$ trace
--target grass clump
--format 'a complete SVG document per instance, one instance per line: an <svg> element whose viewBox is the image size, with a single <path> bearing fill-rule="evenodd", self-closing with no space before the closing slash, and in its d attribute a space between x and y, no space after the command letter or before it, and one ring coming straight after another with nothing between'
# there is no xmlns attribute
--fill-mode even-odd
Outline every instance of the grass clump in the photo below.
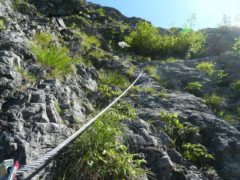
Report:
<svg viewBox="0 0 240 180"><path fill-rule="evenodd" d="M210 162L215 159L212 153L211 155L206 148L200 144L197 144L187 143L182 145L183 155L185 158L195 163L201 167L206 166Z"/></svg>
<svg viewBox="0 0 240 180"><path fill-rule="evenodd" d="M4 20L0 19L0 31L3 30L7 29L6 28L6 26Z"/></svg>
<svg viewBox="0 0 240 180"><path fill-rule="evenodd" d="M76 179L89 177L87 178L89 179L141 179L145 174L148 170L141 168L141 164L146 162L142 159L138 159L134 158L134 154L129 153L128 148L120 142L119 137L122 136L122 126L121 122L125 117L128 113L126 108L119 105L120 107L113 108L104 115L99 119L95 123L92 128L91 128L80 137L71 148L71 150L67 156L65 156L69 159L65 162L66 166L64 166L63 170L60 175L66 179ZM60 166L63 166L62 162Z"/></svg>
<svg viewBox="0 0 240 180"><path fill-rule="evenodd" d="M98 88L98 90L104 97L105 98L109 99L116 96L120 95L122 91L118 91L114 90L113 89L111 86L104 84L100 84Z"/></svg>
<svg viewBox="0 0 240 180"><path fill-rule="evenodd" d="M210 76L214 73L215 65L213 62L204 61L206 62L202 62L197 65L196 68L201 71L205 73Z"/></svg>
<svg viewBox="0 0 240 180"><path fill-rule="evenodd" d="M106 84L110 86L113 86L123 89L127 88L130 84L129 79L123 75L116 71L102 71L100 72L100 76L99 78L101 83Z"/></svg>
<svg viewBox="0 0 240 180"><path fill-rule="evenodd" d="M223 106L226 100L224 97L219 96L215 94L211 94L213 95L208 96L210 95L206 95L204 98L204 100L207 106L211 107L214 111L219 111L222 106L222 104Z"/></svg>
<svg viewBox="0 0 240 180"><path fill-rule="evenodd" d="M42 33L36 33L36 34L33 38L30 44L30 48L32 52L36 57L38 62L46 69L51 76L56 77L61 77L65 75L70 73L72 70L71 64L72 62L72 58L68 56L68 54L69 50L65 47L53 42L53 37L50 33L44 32L46 33L40 32Z"/></svg>
<svg viewBox="0 0 240 180"><path fill-rule="evenodd" d="M36 82L36 77L32 74L26 71L22 68L20 67L16 67L16 71L20 73L23 79L27 80L28 82L32 83Z"/></svg>
<svg viewBox="0 0 240 180"><path fill-rule="evenodd" d="M146 66L146 70L149 74L154 80L159 81L161 80L160 76L157 74L157 70L155 66L151 65L147 65L149 66Z"/></svg>
<svg viewBox="0 0 240 180"><path fill-rule="evenodd" d="M188 83L184 89L190 93L194 94L195 95L199 95L201 92L202 84L199 82L192 82Z"/></svg>

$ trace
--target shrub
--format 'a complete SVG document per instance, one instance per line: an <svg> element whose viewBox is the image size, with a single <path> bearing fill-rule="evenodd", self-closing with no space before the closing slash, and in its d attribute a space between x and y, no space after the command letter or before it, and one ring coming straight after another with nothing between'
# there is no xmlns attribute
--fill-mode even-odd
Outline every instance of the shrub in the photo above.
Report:
<svg viewBox="0 0 240 180"><path fill-rule="evenodd" d="M68 161L64 162L67 166L61 164L63 171L60 171L62 177L69 179L79 178L81 177L91 179L140 179L146 174L147 170L140 167L146 160L134 158L134 155L128 152L128 148L122 144L119 140L119 138L122 134L121 130L122 126L120 122L126 117L122 113L122 109L124 109L124 114L126 109L118 107L109 111L104 115L97 121L95 123L92 128L91 128L80 137L71 148L71 150L68 155Z"/></svg>
<svg viewBox="0 0 240 180"><path fill-rule="evenodd" d="M206 62L202 62L197 65L196 68L210 76L214 73L215 64L211 62L205 61Z"/></svg>
<svg viewBox="0 0 240 180"><path fill-rule="evenodd" d="M223 97L221 97L215 94L213 94L209 96L207 95L204 97L205 103L214 110L217 111L219 111L221 107L225 102L225 98Z"/></svg>
<svg viewBox="0 0 240 180"><path fill-rule="evenodd" d="M106 84L110 86L113 86L124 89L128 87L130 84L129 79L123 75L116 71L104 71L100 72L100 82Z"/></svg>
<svg viewBox="0 0 240 180"><path fill-rule="evenodd" d="M72 68L71 67L72 60L73 59L68 56L68 48L64 47L59 44L53 44L52 42L53 38L51 34L49 33L36 33L36 34L33 38L32 42L30 44L30 48L33 54L37 57L37 61L49 72L51 76L57 77L61 77L71 72Z"/></svg>
<svg viewBox="0 0 240 180"><path fill-rule="evenodd" d="M215 159L212 153L211 155L206 148L200 144L195 144L187 143L182 145L183 154L186 159L191 161L202 167L203 167L209 164L209 162Z"/></svg>
<svg viewBox="0 0 240 180"><path fill-rule="evenodd" d="M6 28L6 26L4 20L0 20L0 30L5 30Z"/></svg>
<svg viewBox="0 0 240 180"><path fill-rule="evenodd" d="M191 93L196 94L194 95L199 95L201 91L202 85L200 82L192 82L188 83L184 89Z"/></svg>
<svg viewBox="0 0 240 180"><path fill-rule="evenodd" d="M204 41L205 43L205 38L203 34L198 32L190 31L186 33L182 33L180 32L176 34L164 35L160 34L158 29L146 22L139 22L136 27L136 29L132 31L129 35L125 37L125 41L129 44L131 49L136 53L141 55L154 57L155 56L173 56L186 57L186 56L190 57L197 54L203 47Z"/></svg>

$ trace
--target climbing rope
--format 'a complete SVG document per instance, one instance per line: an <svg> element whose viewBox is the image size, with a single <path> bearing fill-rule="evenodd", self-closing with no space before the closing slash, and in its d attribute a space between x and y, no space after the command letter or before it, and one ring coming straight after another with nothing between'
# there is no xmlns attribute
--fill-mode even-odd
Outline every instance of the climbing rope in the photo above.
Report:
<svg viewBox="0 0 240 180"><path fill-rule="evenodd" d="M128 88L120 95L113 101L104 109L93 118L84 125L77 131L68 138L66 140L50 151L37 160L29 163L29 164L22 167L22 168L17 171L16 175L18 179L22 179L27 180L31 179L35 176L45 167L53 160L54 160L56 156L60 154L60 153L64 148L70 144L78 137L86 131L93 123L118 101L131 89L140 78L142 76L143 72L141 72L138 76Z"/></svg>

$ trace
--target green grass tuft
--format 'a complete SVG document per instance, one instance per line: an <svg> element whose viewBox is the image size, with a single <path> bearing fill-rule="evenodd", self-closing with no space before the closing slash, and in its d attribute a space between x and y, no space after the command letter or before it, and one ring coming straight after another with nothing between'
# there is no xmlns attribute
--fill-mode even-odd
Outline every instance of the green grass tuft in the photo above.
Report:
<svg viewBox="0 0 240 180"><path fill-rule="evenodd" d="M197 65L196 68L201 71L205 73L210 76L213 74L215 69L213 68L215 68L215 64L212 62L204 61L206 62L202 62Z"/></svg>

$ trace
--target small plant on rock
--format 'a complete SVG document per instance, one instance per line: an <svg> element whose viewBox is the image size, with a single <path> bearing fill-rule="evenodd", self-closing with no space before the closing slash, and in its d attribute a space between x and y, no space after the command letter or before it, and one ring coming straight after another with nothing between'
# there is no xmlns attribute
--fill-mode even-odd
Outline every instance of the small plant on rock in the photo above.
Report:
<svg viewBox="0 0 240 180"><path fill-rule="evenodd" d="M204 61L206 62L202 62L197 65L196 68L210 76L214 73L215 64L212 62Z"/></svg>
<svg viewBox="0 0 240 180"><path fill-rule="evenodd" d="M108 85L117 87L123 89L127 88L130 84L129 79L123 75L116 71L101 71L100 74L100 82Z"/></svg>
<svg viewBox="0 0 240 180"><path fill-rule="evenodd" d="M199 95L201 92L202 84L199 82L191 82L189 83L188 83L184 89L189 92L195 95Z"/></svg>
<svg viewBox="0 0 240 180"><path fill-rule="evenodd" d="M213 95L208 96L210 95L207 95L204 97L205 103L215 111L219 111L220 109L224 104L226 100L224 97L219 96L215 94L211 94Z"/></svg>
<svg viewBox="0 0 240 180"><path fill-rule="evenodd" d="M72 70L71 63L72 65L72 58L68 56L68 49L60 44L56 44L52 43L53 37L50 33L36 33L36 34L33 38L30 44L30 48L32 52L36 57L38 62L48 71L51 76L56 77L61 77L71 72Z"/></svg>
<svg viewBox="0 0 240 180"><path fill-rule="evenodd" d="M3 30L7 29L6 28L6 26L4 20L1 19L0 22L0 31Z"/></svg>
<svg viewBox="0 0 240 180"><path fill-rule="evenodd" d="M233 46L232 49L235 55L240 55L240 38L236 38Z"/></svg>
<svg viewBox="0 0 240 180"><path fill-rule="evenodd" d="M186 143L187 144L183 144L182 147L183 154L186 159L191 161L195 163L201 167L203 167L209 164L209 162L210 162L215 159L212 153L211 155L206 148L200 144L196 144Z"/></svg>

